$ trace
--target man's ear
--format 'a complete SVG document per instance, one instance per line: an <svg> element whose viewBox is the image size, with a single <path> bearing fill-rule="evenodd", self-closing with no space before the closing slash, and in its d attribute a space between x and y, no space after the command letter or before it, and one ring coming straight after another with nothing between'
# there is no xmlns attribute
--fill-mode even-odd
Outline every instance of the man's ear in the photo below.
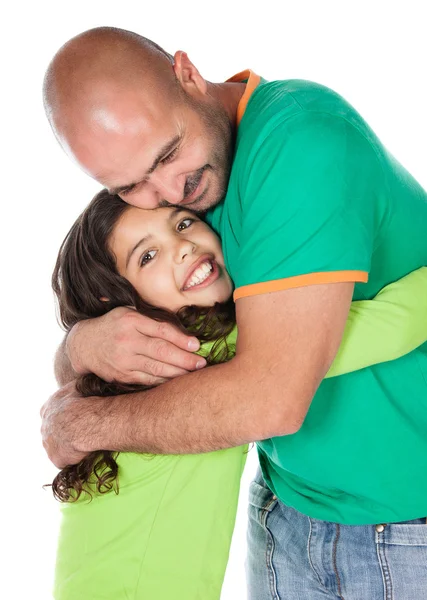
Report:
<svg viewBox="0 0 427 600"><path fill-rule="evenodd" d="M201 95L204 96L207 94L207 82L200 74L198 70L190 60L185 52L181 51L177 51L174 56L174 64L173 69L177 78L185 92L192 96L196 97Z"/></svg>

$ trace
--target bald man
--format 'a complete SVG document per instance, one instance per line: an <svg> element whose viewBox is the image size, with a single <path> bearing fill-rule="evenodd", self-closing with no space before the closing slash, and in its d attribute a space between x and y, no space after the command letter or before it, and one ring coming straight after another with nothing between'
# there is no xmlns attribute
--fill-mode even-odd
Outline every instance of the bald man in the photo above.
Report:
<svg viewBox="0 0 427 600"><path fill-rule="evenodd" d="M329 596L349 600L392 598L424 599L427 587L427 477L427 348L425 344L402 358L333 379L323 379L339 347L352 299L372 298L382 287L427 263L427 194L384 147L362 118L342 97L322 86L301 80L267 82L248 70L219 85L205 80L183 51L171 56L153 43L133 33L105 27L79 35L62 48L51 63L45 81L45 105L49 120L62 147L89 175L133 205L148 208L172 204L208 212L208 219L222 239L226 263L234 282L239 339L235 359L204 371L204 361L189 351L198 349L198 341L123 308L74 327L56 358L59 382L70 382L43 407L44 445L57 467L73 463L95 449L163 453L195 453L236 446L256 439L262 472L251 485L248 570L250 599L281 597L308 600ZM140 403L133 397L80 399L74 388L73 377L91 371L108 380L148 383L169 382L142 394Z"/></svg>

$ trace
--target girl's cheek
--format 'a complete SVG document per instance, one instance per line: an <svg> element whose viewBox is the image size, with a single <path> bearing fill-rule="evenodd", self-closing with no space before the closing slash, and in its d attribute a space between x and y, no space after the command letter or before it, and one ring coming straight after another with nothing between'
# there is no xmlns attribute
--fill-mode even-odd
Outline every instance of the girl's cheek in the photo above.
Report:
<svg viewBox="0 0 427 600"><path fill-rule="evenodd" d="M170 294L174 293L177 289L177 285L173 277L164 274L160 275L156 278L155 284L153 286L153 291L155 289L164 294Z"/></svg>

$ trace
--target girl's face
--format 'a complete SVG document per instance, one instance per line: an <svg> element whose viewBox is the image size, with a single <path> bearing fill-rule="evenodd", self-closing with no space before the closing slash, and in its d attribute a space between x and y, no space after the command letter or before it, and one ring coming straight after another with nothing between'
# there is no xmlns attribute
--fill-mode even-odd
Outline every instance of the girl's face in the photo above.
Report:
<svg viewBox="0 0 427 600"><path fill-rule="evenodd" d="M118 272L133 285L143 300L157 307L175 312L187 305L208 306L228 300L232 292L232 283L224 265L224 260L219 239L206 223L184 208L160 208L153 210L146 210L130 206L118 221L109 240L109 245L116 258Z"/></svg>

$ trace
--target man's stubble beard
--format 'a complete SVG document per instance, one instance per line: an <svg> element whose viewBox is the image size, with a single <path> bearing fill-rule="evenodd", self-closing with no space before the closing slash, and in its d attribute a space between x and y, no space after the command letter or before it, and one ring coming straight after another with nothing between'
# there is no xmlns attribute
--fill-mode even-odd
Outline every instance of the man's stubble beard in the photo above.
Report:
<svg viewBox="0 0 427 600"><path fill-rule="evenodd" d="M165 201L161 202L159 206L187 206L189 210L202 214L219 204L226 196L231 170L233 160L234 146L234 131L228 115L223 107L219 103L215 108L187 99L192 109L198 113L204 125L205 132L213 142L210 151L210 162L204 165L199 171L209 170L216 176L214 180L218 187L214 198L205 199L202 193L201 197L186 205L183 202L178 205L173 205Z"/></svg>
<svg viewBox="0 0 427 600"><path fill-rule="evenodd" d="M224 200L226 195L232 166L234 150L234 131L228 115L222 105L218 105L217 110L213 110L203 107L207 111L203 117L207 131L213 131L212 139L214 140L212 150L213 171L217 175L216 180L218 188L215 198L209 200L209 205L203 208L204 211L212 208Z"/></svg>

